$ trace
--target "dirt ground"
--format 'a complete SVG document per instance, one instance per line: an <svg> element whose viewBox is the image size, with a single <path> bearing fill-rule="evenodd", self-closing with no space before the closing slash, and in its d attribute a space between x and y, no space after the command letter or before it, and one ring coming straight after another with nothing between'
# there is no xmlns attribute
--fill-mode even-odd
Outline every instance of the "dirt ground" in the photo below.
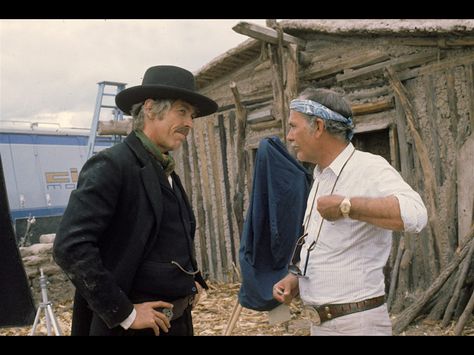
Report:
<svg viewBox="0 0 474 355"><path fill-rule="evenodd" d="M237 295L240 284L210 284L210 288L202 298L193 312L193 316L196 335L207 336L224 335L226 329L237 301ZM269 325L267 312L259 312L243 308L231 334L235 336L302 336L309 335L309 330L305 321L300 318L300 302L294 302L290 308L292 316L290 321L276 325ZM453 336L454 322L446 328L440 328L440 322L421 321L408 327L400 336ZM72 300L53 304L55 314L64 335L69 335L71 318ZM0 328L0 336L24 336L29 334L32 328L33 327ZM466 336L474 336L474 317L472 317L462 332ZM48 335L44 323L44 313L42 313L41 322L36 330L35 335Z"/></svg>

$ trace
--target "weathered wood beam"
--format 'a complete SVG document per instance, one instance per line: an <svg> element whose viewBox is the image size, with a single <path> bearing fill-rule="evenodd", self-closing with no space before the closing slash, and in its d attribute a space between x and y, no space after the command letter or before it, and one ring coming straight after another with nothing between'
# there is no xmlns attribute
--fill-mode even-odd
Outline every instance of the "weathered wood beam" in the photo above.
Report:
<svg viewBox="0 0 474 355"><path fill-rule="evenodd" d="M249 126L252 130L253 131L258 131L276 127L281 127L282 122L280 121L282 120L278 120L274 119L276 120L267 121L250 125Z"/></svg>
<svg viewBox="0 0 474 355"><path fill-rule="evenodd" d="M465 309L459 318L454 330L454 335L457 336L461 335L462 331L464 328L466 323L471 316L474 308L474 290L471 295L467 305L466 305Z"/></svg>
<svg viewBox="0 0 474 355"><path fill-rule="evenodd" d="M246 35L252 38L273 44L278 44L278 32L275 30L270 28L257 25L246 22L242 21L244 22L240 22L231 29L240 34ZM283 36L283 43L286 45L291 44L295 44L304 49L306 46L306 41L296 37L290 35L285 33Z"/></svg>
<svg viewBox="0 0 474 355"><path fill-rule="evenodd" d="M372 76L367 78L356 81L346 81L337 85L341 85L344 89L348 91L353 90L371 90L375 88L387 85L387 82L385 78ZM336 85L336 76L331 77Z"/></svg>
<svg viewBox="0 0 474 355"><path fill-rule="evenodd" d="M438 117L438 110L436 105L437 97L435 88L433 75L427 75L423 77L424 82L426 97L425 101L426 103L426 111L429 118L428 121L431 133L432 145L434 157L434 162L433 162L436 181L438 186L442 186L445 178L442 169L440 155L440 145L438 140L438 136L439 128L437 127Z"/></svg>
<svg viewBox="0 0 474 355"><path fill-rule="evenodd" d="M453 293L454 287L459 274L459 268L450 275L445 283L432 299L430 303L426 306L425 310L428 311L432 307L425 319L428 320L433 320L437 321L442 317L447 306Z"/></svg>
<svg viewBox="0 0 474 355"><path fill-rule="evenodd" d="M132 130L132 122L131 118L126 120L114 121L115 120L105 121L98 121L98 135L120 135L125 136L129 134Z"/></svg>
<svg viewBox="0 0 474 355"><path fill-rule="evenodd" d="M395 96L396 108L395 106L396 113L395 120L397 131L397 137L399 150L400 162L400 170L403 177L409 184L413 184L414 179L410 166L408 156L409 158L408 144L407 140L406 131L405 114L398 98Z"/></svg>
<svg viewBox="0 0 474 355"><path fill-rule="evenodd" d="M331 76L324 79L312 81L313 86L319 88L329 88L335 85L336 84L336 80L335 76Z"/></svg>
<svg viewBox="0 0 474 355"><path fill-rule="evenodd" d="M472 64L466 65L465 64L465 69L467 76L467 82L469 97L468 103L470 120L470 128L469 133L473 135L474 129L474 64L470 63Z"/></svg>
<svg viewBox="0 0 474 355"><path fill-rule="evenodd" d="M394 265L391 276L390 286L387 299L387 307L390 312L391 308L395 293L398 277L399 270L402 257L405 250L403 235L400 240L396 255L396 259Z"/></svg>
<svg viewBox="0 0 474 355"><path fill-rule="evenodd" d="M379 112L377 113L371 113L366 115L354 116L354 120L355 124L354 133L356 134L368 132L388 129L392 123L392 118L384 112Z"/></svg>
<svg viewBox="0 0 474 355"><path fill-rule="evenodd" d="M317 62L306 69L302 74L302 79L312 79L312 80L320 78L343 71L352 70L351 68L358 68L390 60L390 56L385 53L381 53L380 51L375 50L373 51L369 51L352 56L348 58L345 57L341 58L329 58L321 62Z"/></svg>
<svg viewBox="0 0 474 355"><path fill-rule="evenodd" d="M399 42L404 45L415 46L436 46L442 48L454 47L469 46L474 46L474 38L465 38L453 39L445 38L415 39L406 39Z"/></svg>
<svg viewBox="0 0 474 355"><path fill-rule="evenodd" d="M331 49L326 51L322 51L320 47L316 47L316 48L312 50L308 50L308 46L305 51L298 51L303 56L305 61L307 61L308 66L313 66L319 63L323 63L334 60L338 59L345 58L347 53L347 47L341 48L335 48L331 47Z"/></svg>
<svg viewBox="0 0 474 355"><path fill-rule="evenodd" d="M346 98L352 101L370 98L374 98L382 96L386 96L390 91L390 89L388 85L384 86L382 86L377 88L373 90L368 90L360 92L356 92L348 94Z"/></svg>
<svg viewBox="0 0 474 355"><path fill-rule="evenodd" d="M296 83L293 79L297 79L298 75L296 62L292 61L297 59L296 54L298 50L296 44L290 44L287 46L294 46L288 50L288 58L287 62L283 53L283 38L284 32L275 19L273 27L278 33L278 45L277 49L278 59L278 69L280 76L280 85L282 90L281 95L281 100L282 126L284 141L286 144L286 122L289 115L289 100L290 95L295 95L298 89L294 87L288 87L288 69L290 69L293 77L289 82L293 82L289 85L292 86ZM269 61L272 61L271 56Z"/></svg>
<svg viewBox="0 0 474 355"><path fill-rule="evenodd" d="M396 124L392 123L389 127L389 137L390 155L390 159L391 157L390 163L393 167L399 171L400 171L400 166L399 162L400 160L399 153L399 149L397 135L397 129Z"/></svg>
<svg viewBox="0 0 474 355"><path fill-rule="evenodd" d="M216 214L216 222L217 232L216 236L218 240L218 257L220 254L220 260L223 270L224 281L230 281L229 278L233 272L232 267L232 263L230 252L230 248L228 249L226 245L226 236L227 232L224 223L224 218L225 214L222 207L223 203L223 197L221 181L222 181L221 176L222 170L219 161L218 145L216 140L214 128L214 120L207 120L206 125L207 126L208 150L210 158L210 165L212 173L211 176L211 187L213 191L213 198L215 198Z"/></svg>
<svg viewBox="0 0 474 355"><path fill-rule="evenodd" d="M439 59L439 53L434 53L419 53L411 55L404 56L380 63L368 66L357 70L353 70L346 73L337 75L336 77L338 82L355 79L369 76L377 74L382 74L383 69L390 66L395 68L398 70L416 66L432 61Z"/></svg>
<svg viewBox="0 0 474 355"><path fill-rule="evenodd" d="M418 76L427 74L431 74L437 71L441 71L449 68L461 65L471 65L474 61L474 53L472 53L462 56L457 56L432 63L425 65L422 67L400 71L398 74L400 80L404 81Z"/></svg>
<svg viewBox="0 0 474 355"><path fill-rule="evenodd" d="M394 102L393 97L390 97L390 98L374 102L372 102L361 104L357 104L351 105L353 113L354 116L372 113L384 111L390 109L394 107Z"/></svg>
<svg viewBox="0 0 474 355"><path fill-rule="evenodd" d="M446 198L445 217L449 239L451 243L450 253L454 249L457 244L458 233L457 228L457 205L458 199L457 186L458 184L457 169L453 169L446 175L446 185L442 178L440 186L446 187L447 194ZM445 73L450 122L449 127L455 144L454 149L458 153L462 145L462 137L465 132L458 133L458 124L461 119L459 112L463 110L458 107L458 97L456 91L455 68L451 67ZM454 166L457 166L457 153L454 156L454 161L450 159ZM445 151L444 156L447 156L447 145L443 144ZM440 157L435 157L440 160L439 165L443 162ZM434 144L438 145L438 141L434 139ZM441 132L437 128L435 133Z"/></svg>
<svg viewBox="0 0 474 355"><path fill-rule="evenodd" d="M245 155L246 153L244 148L247 117L247 113L246 108L242 105L239 92L235 82L231 82L229 86L232 92L235 104L237 123L237 129L236 133L237 139L236 143L237 157L237 174L233 199L233 210L237 223L238 231L240 236L242 235L244 218L243 214L244 208L243 209L245 177Z"/></svg>
<svg viewBox="0 0 474 355"><path fill-rule="evenodd" d="M203 205L206 217L206 240L208 259L209 259L210 273L218 280L223 280L222 270L222 266L217 259L218 254L217 247L217 234L215 222L216 221L213 210L213 205L212 201L214 193L211 188L211 183L209 173L209 160L206 148L207 146L204 134L205 130L205 121L200 121L195 123L194 135L199 156L199 164L201 180L201 185L203 196Z"/></svg>
<svg viewBox="0 0 474 355"><path fill-rule="evenodd" d="M241 103L244 107L247 107L256 104L265 102L269 101L270 103L273 98L273 96L264 96L262 97L249 100L242 100ZM235 108L235 104L233 103L234 104L229 104L224 106L220 106L217 112L218 113L230 110ZM243 95L242 93L241 98L245 96L252 97L259 96L254 93L254 94Z"/></svg>
<svg viewBox="0 0 474 355"><path fill-rule="evenodd" d="M283 66L280 62L276 47L269 44L267 44L268 53L271 65L271 69L273 102L273 114L276 119L283 121L286 114L285 111L287 106L285 105L286 99L284 91L283 75L282 74Z"/></svg>
<svg viewBox="0 0 474 355"><path fill-rule="evenodd" d="M446 327L451 319L455 307L458 301L461 292L461 288L464 286L464 282L467 276L471 263L473 259L472 258L474 254L474 243L471 243L466 259L463 262L463 264L460 268L460 274L457 281L453 294L445 311L441 325L442 327Z"/></svg>
<svg viewBox="0 0 474 355"><path fill-rule="evenodd" d="M298 61L297 56L298 58L298 53L296 45L289 45L287 49L287 58L286 63L287 73L285 89L285 92L287 96L287 101L288 103L297 96L299 84L299 78L298 74L299 68ZM286 130L285 133L286 136Z"/></svg>
<svg viewBox="0 0 474 355"><path fill-rule="evenodd" d="M201 166L198 160L198 155L195 136L195 130L192 130L190 136L190 141L193 169L193 180L195 197L197 224L196 228L197 238L199 242L200 250L201 268L208 273L214 276L214 268L211 260L209 257L209 253L210 247L206 239L206 217L206 213L204 207L202 187L200 170Z"/></svg>
<svg viewBox="0 0 474 355"><path fill-rule="evenodd" d="M438 191L436 183L434 170L430 160L427 148L414 124L416 120L413 107L408 97L408 93L391 66L384 69L384 73L398 98L405 112L406 117L409 129L412 135L418 155L423 173L426 190L426 196L428 204L428 216L435 242L438 248L440 264L443 268L447 263L447 252L449 245L448 241L437 215L437 201Z"/></svg>
<svg viewBox="0 0 474 355"><path fill-rule="evenodd" d="M229 170L227 158L227 147L228 141L226 135L226 131L224 123L224 115L220 114L218 116L218 126L219 136L221 151L221 156L223 177L224 187L225 201L225 205L226 211L232 211L231 200L231 196L230 191L231 191L229 175ZM226 217L228 225L230 236L229 240L232 260L232 263L237 263L237 251L235 246L234 235L234 228L232 219L230 213L226 213Z"/></svg>
<svg viewBox="0 0 474 355"><path fill-rule="evenodd" d="M469 234L462 239L467 242L458 249L449 263L426 291L419 297L417 301L404 310L401 314L397 316L393 322L393 330L394 334L398 334L404 330L416 317L423 307L443 285L452 273L459 265L466 256L467 255L472 243L474 243L474 225L472 225Z"/></svg>

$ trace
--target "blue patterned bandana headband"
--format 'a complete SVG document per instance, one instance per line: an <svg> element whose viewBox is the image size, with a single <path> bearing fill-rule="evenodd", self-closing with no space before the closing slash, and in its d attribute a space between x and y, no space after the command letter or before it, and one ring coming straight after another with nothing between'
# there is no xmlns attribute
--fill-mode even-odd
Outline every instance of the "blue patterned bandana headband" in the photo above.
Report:
<svg viewBox="0 0 474 355"><path fill-rule="evenodd" d="M290 105L290 109L307 115L316 116L326 120L330 120L337 121L343 123L352 128L353 126L353 122L351 117L347 118L321 104L311 100L302 100L296 99L291 101ZM352 129L347 132L347 137L350 141L352 138L354 133Z"/></svg>

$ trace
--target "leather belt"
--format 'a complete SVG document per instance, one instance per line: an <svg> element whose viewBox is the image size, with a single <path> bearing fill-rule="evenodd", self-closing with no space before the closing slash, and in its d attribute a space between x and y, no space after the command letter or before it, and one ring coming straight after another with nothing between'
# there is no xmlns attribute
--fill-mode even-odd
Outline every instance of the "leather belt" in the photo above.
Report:
<svg viewBox="0 0 474 355"><path fill-rule="evenodd" d="M364 311L381 306L385 303L385 296L383 295L377 297L364 300L359 302L339 304L329 304L317 306L309 305L304 305L304 312L307 318L309 318L316 326L326 321L339 317L353 313Z"/></svg>
<svg viewBox="0 0 474 355"><path fill-rule="evenodd" d="M194 295L190 295L170 302L168 302L173 304L173 308L158 308L157 310L165 314L171 321L180 318L183 314L186 309L191 306L194 300Z"/></svg>

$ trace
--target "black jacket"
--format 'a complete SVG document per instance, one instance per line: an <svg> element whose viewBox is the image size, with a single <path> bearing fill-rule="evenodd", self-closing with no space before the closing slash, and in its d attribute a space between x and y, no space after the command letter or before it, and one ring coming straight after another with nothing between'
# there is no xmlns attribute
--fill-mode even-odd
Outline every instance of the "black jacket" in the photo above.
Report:
<svg viewBox="0 0 474 355"><path fill-rule="evenodd" d="M133 285L136 272L157 238L164 206L162 202L162 185L168 184L165 174L154 166L152 159L133 132L124 141L97 154L87 161L80 173L77 189L73 191L57 232L53 251L54 259L66 273L76 287L76 291L72 329L72 335L108 335L119 334L122 330L119 324L132 312L133 304L129 297ZM195 219L190 206L178 177L174 173L173 177L183 195L191 217L190 225L191 235L194 239ZM199 273L195 279L205 285Z"/></svg>

